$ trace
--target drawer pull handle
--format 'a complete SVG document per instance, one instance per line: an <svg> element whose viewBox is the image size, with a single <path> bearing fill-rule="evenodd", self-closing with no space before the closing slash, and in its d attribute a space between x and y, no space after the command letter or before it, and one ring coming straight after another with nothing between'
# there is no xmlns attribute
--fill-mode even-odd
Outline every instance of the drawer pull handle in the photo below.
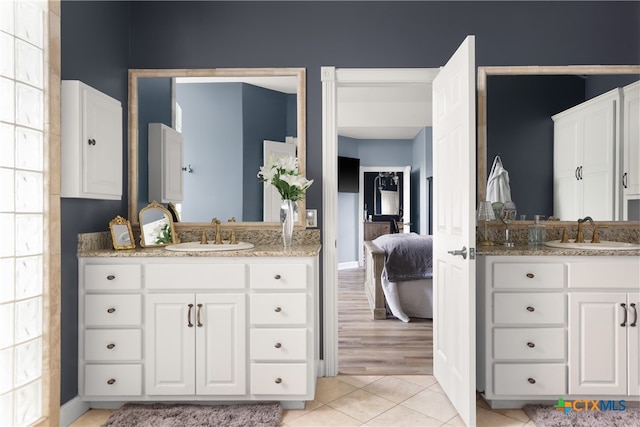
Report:
<svg viewBox="0 0 640 427"><path fill-rule="evenodd" d="M106 346L108 348L106 349L111 349L115 348L115 344L111 343Z"/></svg>
<svg viewBox="0 0 640 427"><path fill-rule="evenodd" d="M625 327L627 322L627 312L626 305L625 303L621 303L621 307L623 308L624 314L623 322L619 325L622 327Z"/></svg>
<svg viewBox="0 0 640 427"><path fill-rule="evenodd" d="M109 308L108 310L107 308L107 313L111 314L115 312L117 310L114 308Z"/></svg>
<svg viewBox="0 0 640 427"><path fill-rule="evenodd" d="M527 345L529 348L534 348L535 346L536 345L532 342L528 342Z"/></svg>
<svg viewBox="0 0 640 427"><path fill-rule="evenodd" d="M201 321L201 312L203 305L204 304L198 304L197 317L197 325L198 327L202 327L203 325Z"/></svg>
<svg viewBox="0 0 640 427"><path fill-rule="evenodd" d="M274 311L278 313L282 311L281 307L275 307Z"/></svg>
<svg viewBox="0 0 640 427"><path fill-rule="evenodd" d="M526 277L530 278L534 278L536 276L532 273L528 273L527 272Z"/></svg>
<svg viewBox="0 0 640 427"><path fill-rule="evenodd" d="M282 347L282 344L280 343L276 343L275 345L275 349L276 348L278 349Z"/></svg>
<svg viewBox="0 0 640 427"><path fill-rule="evenodd" d="M635 302L630 304L634 312L634 319L632 323L629 325L632 327L636 327L638 319L638 313Z"/></svg>
<svg viewBox="0 0 640 427"><path fill-rule="evenodd" d="M531 306L528 306L526 309L528 310L526 311L533 312L535 311L535 308Z"/></svg>
<svg viewBox="0 0 640 427"><path fill-rule="evenodd" d="M531 384L535 384L536 383L535 379L531 378L528 378L528 382Z"/></svg>
<svg viewBox="0 0 640 427"><path fill-rule="evenodd" d="M275 276L274 274L274 278L275 280L279 280L281 279L281 275L280 274L276 274Z"/></svg>
<svg viewBox="0 0 640 427"><path fill-rule="evenodd" d="M276 384L278 384L282 383L282 379L280 378L276 378L275 381Z"/></svg>
<svg viewBox="0 0 640 427"><path fill-rule="evenodd" d="M112 378L113 379L109 379L107 382L107 384L111 385L115 384L116 380Z"/></svg>
<svg viewBox="0 0 640 427"><path fill-rule="evenodd" d="M107 280L111 280L110 281L115 279L115 275L108 275L107 278Z"/></svg>
<svg viewBox="0 0 640 427"><path fill-rule="evenodd" d="M192 304L188 304L188 316L187 314L188 322L188 327L193 327L193 323L191 321L192 310L194 305Z"/></svg>

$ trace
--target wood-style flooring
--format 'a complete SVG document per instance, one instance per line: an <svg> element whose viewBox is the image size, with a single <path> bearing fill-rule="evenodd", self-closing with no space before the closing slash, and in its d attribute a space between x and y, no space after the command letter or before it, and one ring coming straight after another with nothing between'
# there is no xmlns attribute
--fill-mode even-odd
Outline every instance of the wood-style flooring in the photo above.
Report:
<svg viewBox="0 0 640 427"><path fill-rule="evenodd" d="M338 272L339 283L338 296L338 335L339 339L338 358L338 367L340 374L349 375L431 375L433 371L433 340L432 319L413 319L407 324L393 317L382 320L373 320L364 289L364 281L365 273L363 268L343 269Z"/></svg>

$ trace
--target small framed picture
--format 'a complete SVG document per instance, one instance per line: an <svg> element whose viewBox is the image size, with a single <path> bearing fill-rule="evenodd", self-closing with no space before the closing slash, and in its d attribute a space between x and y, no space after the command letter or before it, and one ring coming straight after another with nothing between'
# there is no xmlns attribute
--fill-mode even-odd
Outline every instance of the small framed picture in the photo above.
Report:
<svg viewBox="0 0 640 427"><path fill-rule="evenodd" d="M307 209L306 212L306 227L309 228L316 228L317 226L317 210L315 209Z"/></svg>
<svg viewBox="0 0 640 427"><path fill-rule="evenodd" d="M121 249L132 249L136 247L130 223L128 220L120 216L118 216L110 221L109 225L114 249L118 250Z"/></svg>

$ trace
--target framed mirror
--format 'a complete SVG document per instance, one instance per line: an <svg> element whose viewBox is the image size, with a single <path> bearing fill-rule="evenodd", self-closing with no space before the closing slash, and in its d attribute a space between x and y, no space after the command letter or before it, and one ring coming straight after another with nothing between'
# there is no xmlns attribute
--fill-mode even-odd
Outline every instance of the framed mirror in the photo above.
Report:
<svg viewBox="0 0 640 427"><path fill-rule="evenodd" d="M115 250L126 249L132 249L136 247L130 222L126 219L120 216L118 216L110 221L109 225L113 246Z"/></svg>
<svg viewBox="0 0 640 427"><path fill-rule="evenodd" d="M140 241L142 247L149 247L162 246L177 243L173 220L171 214L166 208L154 201L139 211L139 220L141 236Z"/></svg>
<svg viewBox="0 0 640 427"><path fill-rule="evenodd" d="M279 222L264 222L265 185L256 177L260 166L264 165L264 141L275 141L290 145L294 143L300 174L305 175L306 165L306 70L302 68L257 68L253 69L129 69L129 211L131 217L148 203L148 152L147 129L148 123L160 122L184 133L184 188L183 201L174 201L181 219L176 225L177 229L208 225L213 217L225 218L236 217L240 226L246 228L280 228ZM304 229L306 221L304 215L299 215L295 227ZM298 202L298 211L305 212L305 200ZM274 122L279 128L271 132ZM197 103L192 95L198 95Z"/></svg>
<svg viewBox="0 0 640 427"><path fill-rule="evenodd" d="M581 65L577 66L512 66L478 67L477 82L478 121L477 140L477 201L485 200L488 168L496 155L500 155L510 176L512 197L518 205L519 214L526 215L526 220L533 220L533 215L540 214L547 216L553 214L553 123L552 116L608 91L640 79L640 65ZM560 218L561 221L574 222L578 218ZM571 97L583 99L573 104ZM617 218L613 217L604 221L616 222ZM573 94L568 93L569 88L573 90Z"/></svg>

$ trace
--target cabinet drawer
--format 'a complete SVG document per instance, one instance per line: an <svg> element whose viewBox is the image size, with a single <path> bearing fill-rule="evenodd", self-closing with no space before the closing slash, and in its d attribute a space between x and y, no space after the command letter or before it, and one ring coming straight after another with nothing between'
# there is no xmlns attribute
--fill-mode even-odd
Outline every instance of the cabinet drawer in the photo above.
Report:
<svg viewBox="0 0 640 427"><path fill-rule="evenodd" d="M563 294L528 293L494 293L494 324L557 324L564 323L565 319L565 300Z"/></svg>
<svg viewBox="0 0 640 427"><path fill-rule="evenodd" d="M90 396L140 396L142 393L142 370L141 365L122 365L93 364L85 366L85 395Z"/></svg>
<svg viewBox="0 0 640 427"><path fill-rule="evenodd" d="M86 326L121 326L126 325L137 326L141 324L141 295L93 294L85 296L85 322Z"/></svg>
<svg viewBox="0 0 640 427"><path fill-rule="evenodd" d="M250 266L250 287L254 289L306 289L307 285L307 265L303 264L255 264Z"/></svg>
<svg viewBox="0 0 640 427"><path fill-rule="evenodd" d="M566 394L565 364L494 364L494 390L496 395L543 395L562 396Z"/></svg>
<svg viewBox="0 0 640 427"><path fill-rule="evenodd" d="M141 289L141 265L86 265L84 269L84 288L87 290L112 290Z"/></svg>
<svg viewBox="0 0 640 427"><path fill-rule="evenodd" d="M493 266L493 288L563 288L565 283L565 265L561 263L495 263Z"/></svg>
<svg viewBox="0 0 640 427"><path fill-rule="evenodd" d="M640 264L637 259L633 261L602 263L575 263L569 264L569 288L628 288L637 289L640 282Z"/></svg>
<svg viewBox="0 0 640 427"><path fill-rule="evenodd" d="M114 330L102 329L100 330L86 330L84 337L84 352L85 360L90 361L97 361L101 360L108 361L141 360L141 332L139 329L123 330Z"/></svg>
<svg viewBox="0 0 640 427"><path fill-rule="evenodd" d="M246 264L150 264L145 266L145 287L151 289L176 289L176 287L184 289L242 289L246 287Z"/></svg>
<svg viewBox="0 0 640 427"><path fill-rule="evenodd" d="M565 336L564 329L560 328L519 328L515 329L495 328L493 340L493 353L495 359L527 359L540 360L561 359L565 359Z"/></svg>
<svg viewBox="0 0 640 427"><path fill-rule="evenodd" d="M297 324L305 324L307 321L307 294L252 294L250 297L250 318L252 324L280 324L284 325Z"/></svg>
<svg viewBox="0 0 640 427"><path fill-rule="evenodd" d="M307 357L307 329L252 329L250 332L250 358L254 360L305 360Z"/></svg>
<svg viewBox="0 0 640 427"><path fill-rule="evenodd" d="M256 363L251 365L251 393L261 395L303 395L307 393L307 364L273 364L269 363L259 364Z"/></svg>

